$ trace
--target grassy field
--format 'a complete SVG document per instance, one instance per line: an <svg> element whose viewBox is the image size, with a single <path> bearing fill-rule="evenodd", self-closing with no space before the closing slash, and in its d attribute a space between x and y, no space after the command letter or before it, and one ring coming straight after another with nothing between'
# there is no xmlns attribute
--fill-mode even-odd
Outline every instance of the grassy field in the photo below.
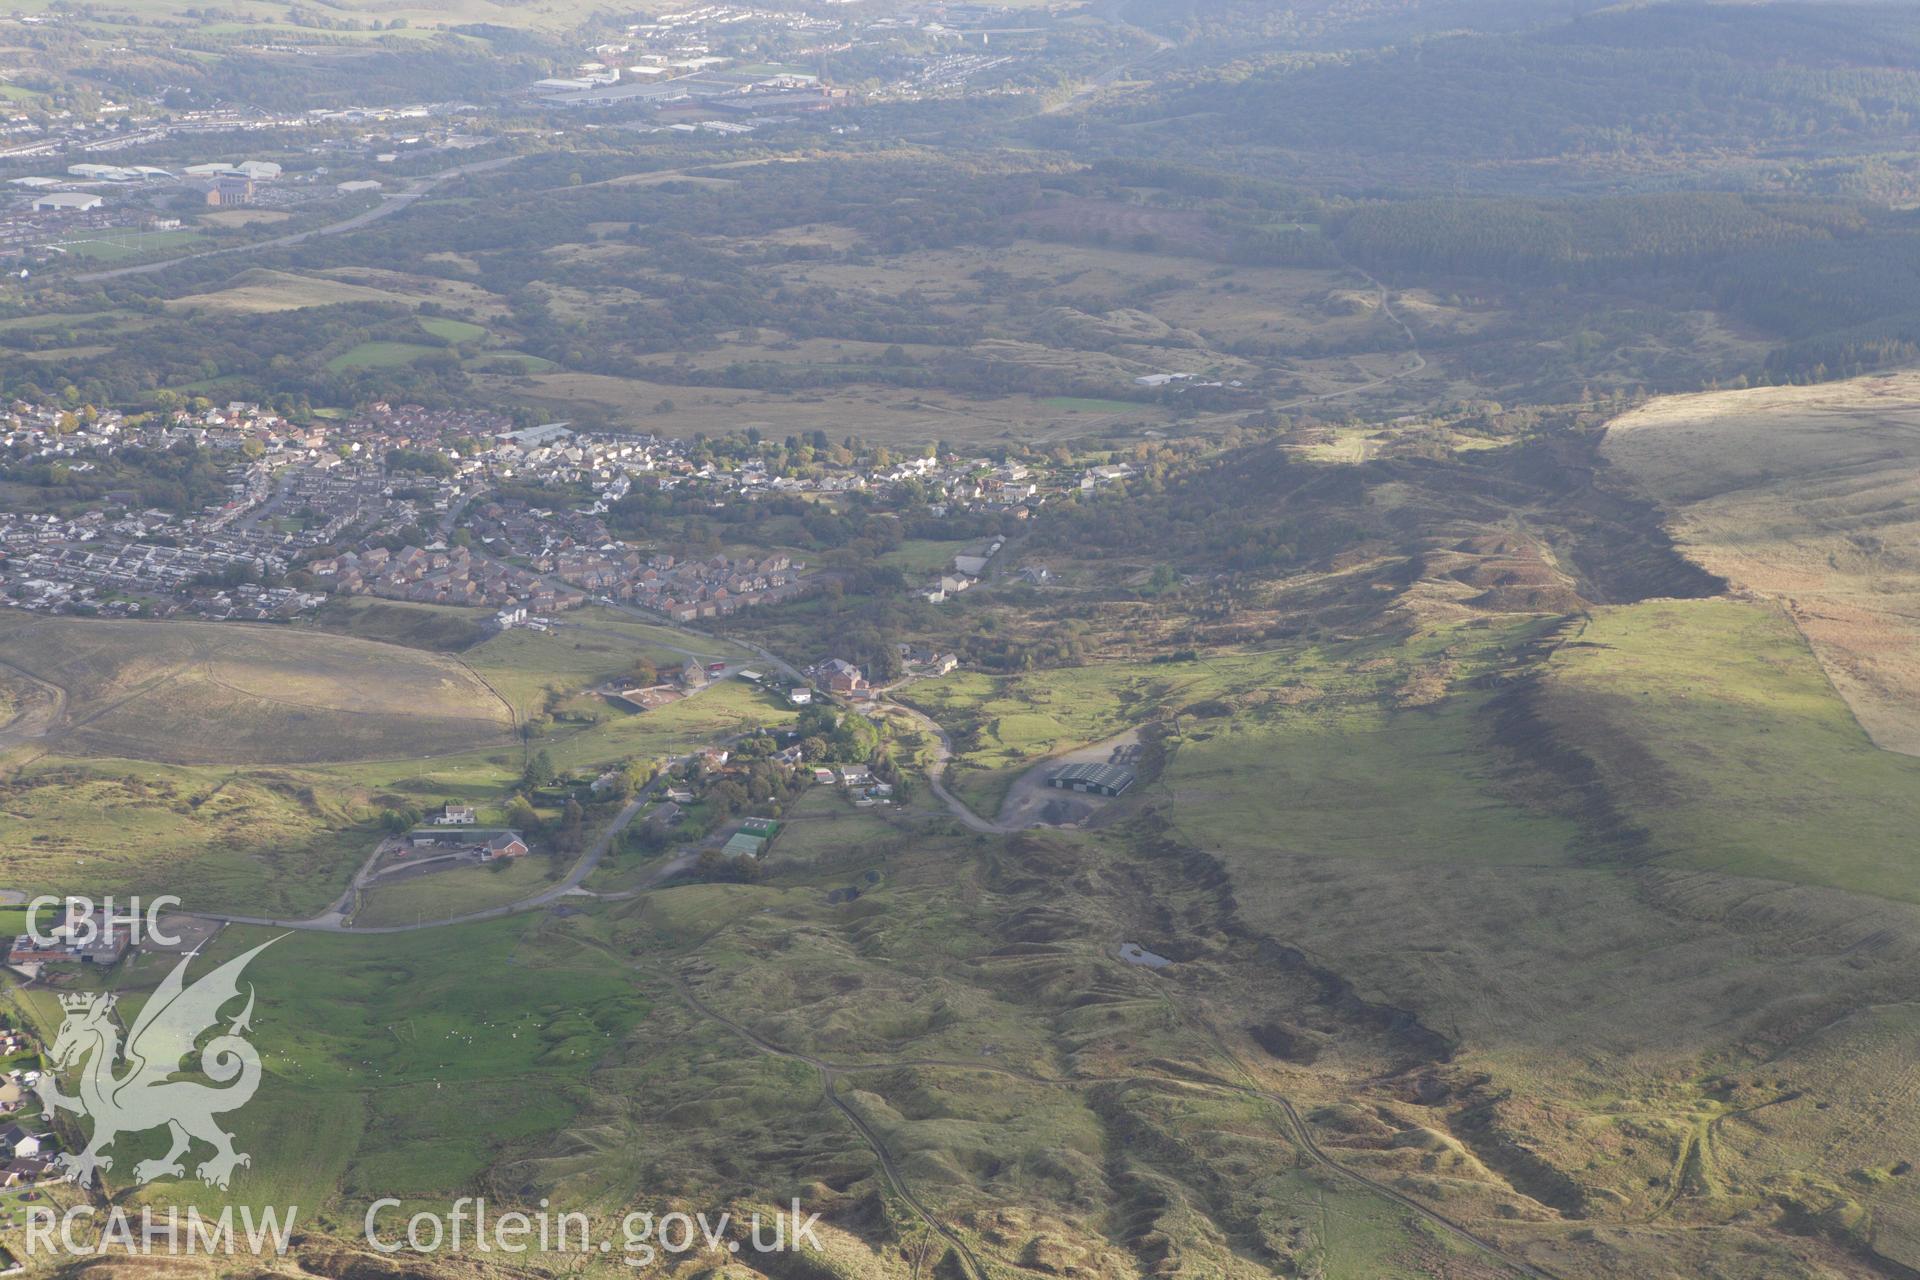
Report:
<svg viewBox="0 0 1920 1280"><path fill-rule="evenodd" d="M1493 628L1465 627L1418 635L1401 646L1372 642L1255 653L1213 653L1203 660L1162 664L1108 664L1010 677L963 673L909 686L902 695L946 726L957 747L950 782L979 813L996 813L1012 781L1041 759L1112 736L1133 725L1159 720L1172 761L1152 793L1171 802L1165 811L1184 837L1205 848L1251 854L1279 848L1335 856L1556 863L1565 860L1574 825L1531 812L1506 795L1487 741L1486 695L1466 688L1476 675L1502 664L1539 624L1523 623Z"/></svg>
<svg viewBox="0 0 1920 1280"><path fill-rule="evenodd" d="M570 405L585 405L607 413L616 421L648 430L717 434L749 427L782 434L823 430L838 436L850 433L884 444L917 447L937 438L986 443L994 440L1068 438L1090 429L1086 421L1042 407L1031 397L1015 396L981 399L931 392L903 393L874 387L780 396L730 388L692 388L666 383L569 371L534 373L532 387L500 388L560 412ZM670 415L658 411L662 400L674 403Z"/></svg>
<svg viewBox="0 0 1920 1280"><path fill-rule="evenodd" d="M1686 1244L1637 1227L1648 1219L1719 1223L1762 1275L1819 1275L1800 1249L1732 1222L1758 1200L1788 1205L1907 1264L1920 1257L1920 1219L1896 1169L1920 1132L1897 1100L1912 1084L1890 1056L1909 1034L1907 959L1920 940L1907 848L1919 789L1909 760L1870 745L1785 617L1761 603L1660 601L1600 610L1554 651L1538 684L1506 684L1497 706L1466 664L1445 699L1411 708L1397 698L1242 708L1231 722L1183 720L1161 783L1141 796L1168 825L1129 832L1145 856L1174 860L1198 883L1222 874L1244 927L1312 956L1369 997L1409 1012L1448 1038L1450 1089L1484 1078L1498 1097L1481 1113L1458 1093L1433 1107L1383 1104L1378 1131L1334 1107L1316 1124L1330 1149L1457 1214L1496 1212L1477 1187L1493 1168L1524 1196L1553 1200L1571 1185L1623 1274L1706 1274L1710 1265L1663 1255ZM1593 1263L1568 1239L1535 1257L1570 1275ZM1473 1165L1415 1126L1464 1143ZM1407 1163L1416 1136L1441 1163ZM1542 1163L1504 1163L1518 1146Z"/></svg>
<svg viewBox="0 0 1920 1280"><path fill-rule="evenodd" d="M170 250L198 246L202 233L190 227L176 230L105 233L54 242L56 247L74 256L96 261L111 262L163 253Z"/></svg>
<svg viewBox="0 0 1920 1280"><path fill-rule="evenodd" d="M431 335L456 343L475 342L485 337L488 331L484 326L449 317L435 316L431 317L423 316L419 318L420 327Z"/></svg>
<svg viewBox="0 0 1920 1280"><path fill-rule="evenodd" d="M646 712L614 712L590 732L554 740L549 749L558 768L583 769L603 761L631 758L647 759L684 752L695 746L758 728L791 722L795 712L785 701L737 680L729 680L698 694Z"/></svg>
<svg viewBox="0 0 1920 1280"><path fill-rule="evenodd" d="M170 311L203 308L252 314L290 310L352 302L406 302L412 300L404 294L343 281L264 269L254 269L241 273L232 283L211 292L187 295L167 302Z"/></svg>
<svg viewBox="0 0 1920 1280"><path fill-rule="evenodd" d="M1557 732L1594 760L1610 793L1647 832L1664 863L1920 902L1920 884L1914 881L1909 836L1920 822L1920 760L1874 747L1788 618L1775 608L1743 601L1646 603L1597 612L1552 664L1543 705Z"/></svg>
<svg viewBox="0 0 1920 1280"><path fill-rule="evenodd" d="M1467 861L1526 864L1567 861L1577 831L1573 823L1530 812L1500 792L1483 737L1483 697L1462 694L1437 707L1402 711L1380 704L1273 706L1202 727L1190 723L1161 782L1180 833L1201 847L1250 858L1281 849L1330 857L1387 857L1446 864Z"/></svg>
<svg viewBox="0 0 1920 1280"><path fill-rule="evenodd" d="M436 353L440 349L419 344L394 341L370 341L359 344L328 361L326 366L333 371L362 368L389 368L409 364L424 356Z"/></svg>
<svg viewBox="0 0 1920 1280"><path fill-rule="evenodd" d="M627 978L574 947L548 945L539 918L529 917L446 930L366 939L297 933L274 942L245 971L258 994L254 1028L267 1073L255 1101L232 1118L238 1146L254 1158L236 1177L232 1198L248 1203L298 1204L309 1222L347 1195L427 1196L459 1190L504 1150L567 1119L579 1106L578 1084L646 1015L648 1005ZM162 1182L141 1192L152 1201L214 1205L226 1198L189 1182ZM194 972L269 939L267 932L232 928L221 935ZM160 977L172 962L158 958L123 975L124 1000L136 1008L140 988ZM143 1153L141 1140L128 1138L120 1159ZM41 1018L57 1023L58 1012L34 1005Z"/></svg>
<svg viewBox="0 0 1920 1280"><path fill-rule="evenodd" d="M466 867L417 877L368 891L355 918L356 925L368 927L414 923L466 914L513 902L540 892L562 873L566 862L540 856L532 856L474 867Z"/></svg>
<svg viewBox="0 0 1920 1280"><path fill-rule="evenodd" d="M507 738L513 718L498 696L458 661L406 648L283 628L191 623L104 622L10 614L0 618L0 636L14 665L67 692L69 725L59 737L60 751L183 763L287 763L459 750Z"/></svg>

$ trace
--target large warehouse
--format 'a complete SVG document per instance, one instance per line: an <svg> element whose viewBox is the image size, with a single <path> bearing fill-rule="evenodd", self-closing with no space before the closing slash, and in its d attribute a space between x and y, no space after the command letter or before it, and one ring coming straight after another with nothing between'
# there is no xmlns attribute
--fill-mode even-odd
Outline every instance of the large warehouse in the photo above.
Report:
<svg viewBox="0 0 1920 1280"><path fill-rule="evenodd" d="M53 192L34 198L33 209L37 212L85 212L102 207L103 201L100 196L76 192Z"/></svg>
<svg viewBox="0 0 1920 1280"><path fill-rule="evenodd" d="M1089 763L1067 765L1048 778L1047 785L1056 788L1117 797L1134 783L1134 774L1130 770L1114 765Z"/></svg>

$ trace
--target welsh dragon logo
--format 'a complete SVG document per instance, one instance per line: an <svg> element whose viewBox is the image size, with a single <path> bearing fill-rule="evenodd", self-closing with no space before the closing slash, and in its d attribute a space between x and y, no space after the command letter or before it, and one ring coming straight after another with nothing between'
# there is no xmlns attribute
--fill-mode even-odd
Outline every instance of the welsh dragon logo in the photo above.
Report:
<svg viewBox="0 0 1920 1280"><path fill-rule="evenodd" d="M113 1157L102 1153L120 1135L166 1126L170 1133L170 1149L163 1157L141 1161L133 1170L136 1183L186 1175L182 1160L195 1138L215 1148L196 1170L201 1181L225 1190L237 1166L250 1165L250 1156L234 1149L232 1136L215 1123L216 1114L237 1109L250 1100L260 1083L261 1063L257 1050L245 1039L253 1009L253 987L247 985L245 1008L199 1049L199 1071L222 1088L175 1077L203 1034L218 1027L221 1009L241 995L239 977L246 965L277 938L240 955L189 986L183 980L191 957L181 960L142 1006L122 1048L119 1029L113 1018L117 997L99 993L61 995L66 1015L49 1053L55 1069L65 1072L81 1063L77 1097L64 1094L50 1069L35 1086L48 1117L63 1109L93 1120L92 1137L83 1151L57 1157L58 1164L77 1185L90 1187L99 1172L112 1169ZM114 1074L123 1055L127 1070Z"/></svg>

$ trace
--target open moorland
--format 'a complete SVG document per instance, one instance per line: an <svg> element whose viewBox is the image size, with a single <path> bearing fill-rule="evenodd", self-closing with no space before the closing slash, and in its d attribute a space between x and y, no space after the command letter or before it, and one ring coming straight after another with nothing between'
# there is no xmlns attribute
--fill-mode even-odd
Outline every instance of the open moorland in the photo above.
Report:
<svg viewBox="0 0 1920 1280"><path fill-rule="evenodd" d="M1660 400L1611 422L1603 452L1624 483L1657 497L1671 513L1671 531L1689 556L1745 591L1780 604L1806 636L1829 677L1876 742L1889 749L1920 755L1920 497L1920 376L1902 372L1813 387L1711 393Z"/></svg>

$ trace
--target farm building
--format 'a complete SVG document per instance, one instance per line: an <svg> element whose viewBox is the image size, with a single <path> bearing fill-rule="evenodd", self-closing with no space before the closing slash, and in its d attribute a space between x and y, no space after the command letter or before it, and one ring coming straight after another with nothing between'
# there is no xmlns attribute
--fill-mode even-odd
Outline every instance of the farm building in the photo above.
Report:
<svg viewBox="0 0 1920 1280"><path fill-rule="evenodd" d="M1047 785L1055 788L1117 797L1135 781L1132 771L1113 765L1088 763L1067 765L1047 779Z"/></svg>
<svg viewBox="0 0 1920 1280"><path fill-rule="evenodd" d="M766 844L765 838L742 831L729 838L723 847L723 852L728 856L748 856L759 857Z"/></svg>
<svg viewBox="0 0 1920 1280"><path fill-rule="evenodd" d="M452 849L478 856L481 861L489 861L496 857L518 857L528 852L528 846L518 832L500 828L478 829L455 824L413 829L405 838L410 849Z"/></svg>

